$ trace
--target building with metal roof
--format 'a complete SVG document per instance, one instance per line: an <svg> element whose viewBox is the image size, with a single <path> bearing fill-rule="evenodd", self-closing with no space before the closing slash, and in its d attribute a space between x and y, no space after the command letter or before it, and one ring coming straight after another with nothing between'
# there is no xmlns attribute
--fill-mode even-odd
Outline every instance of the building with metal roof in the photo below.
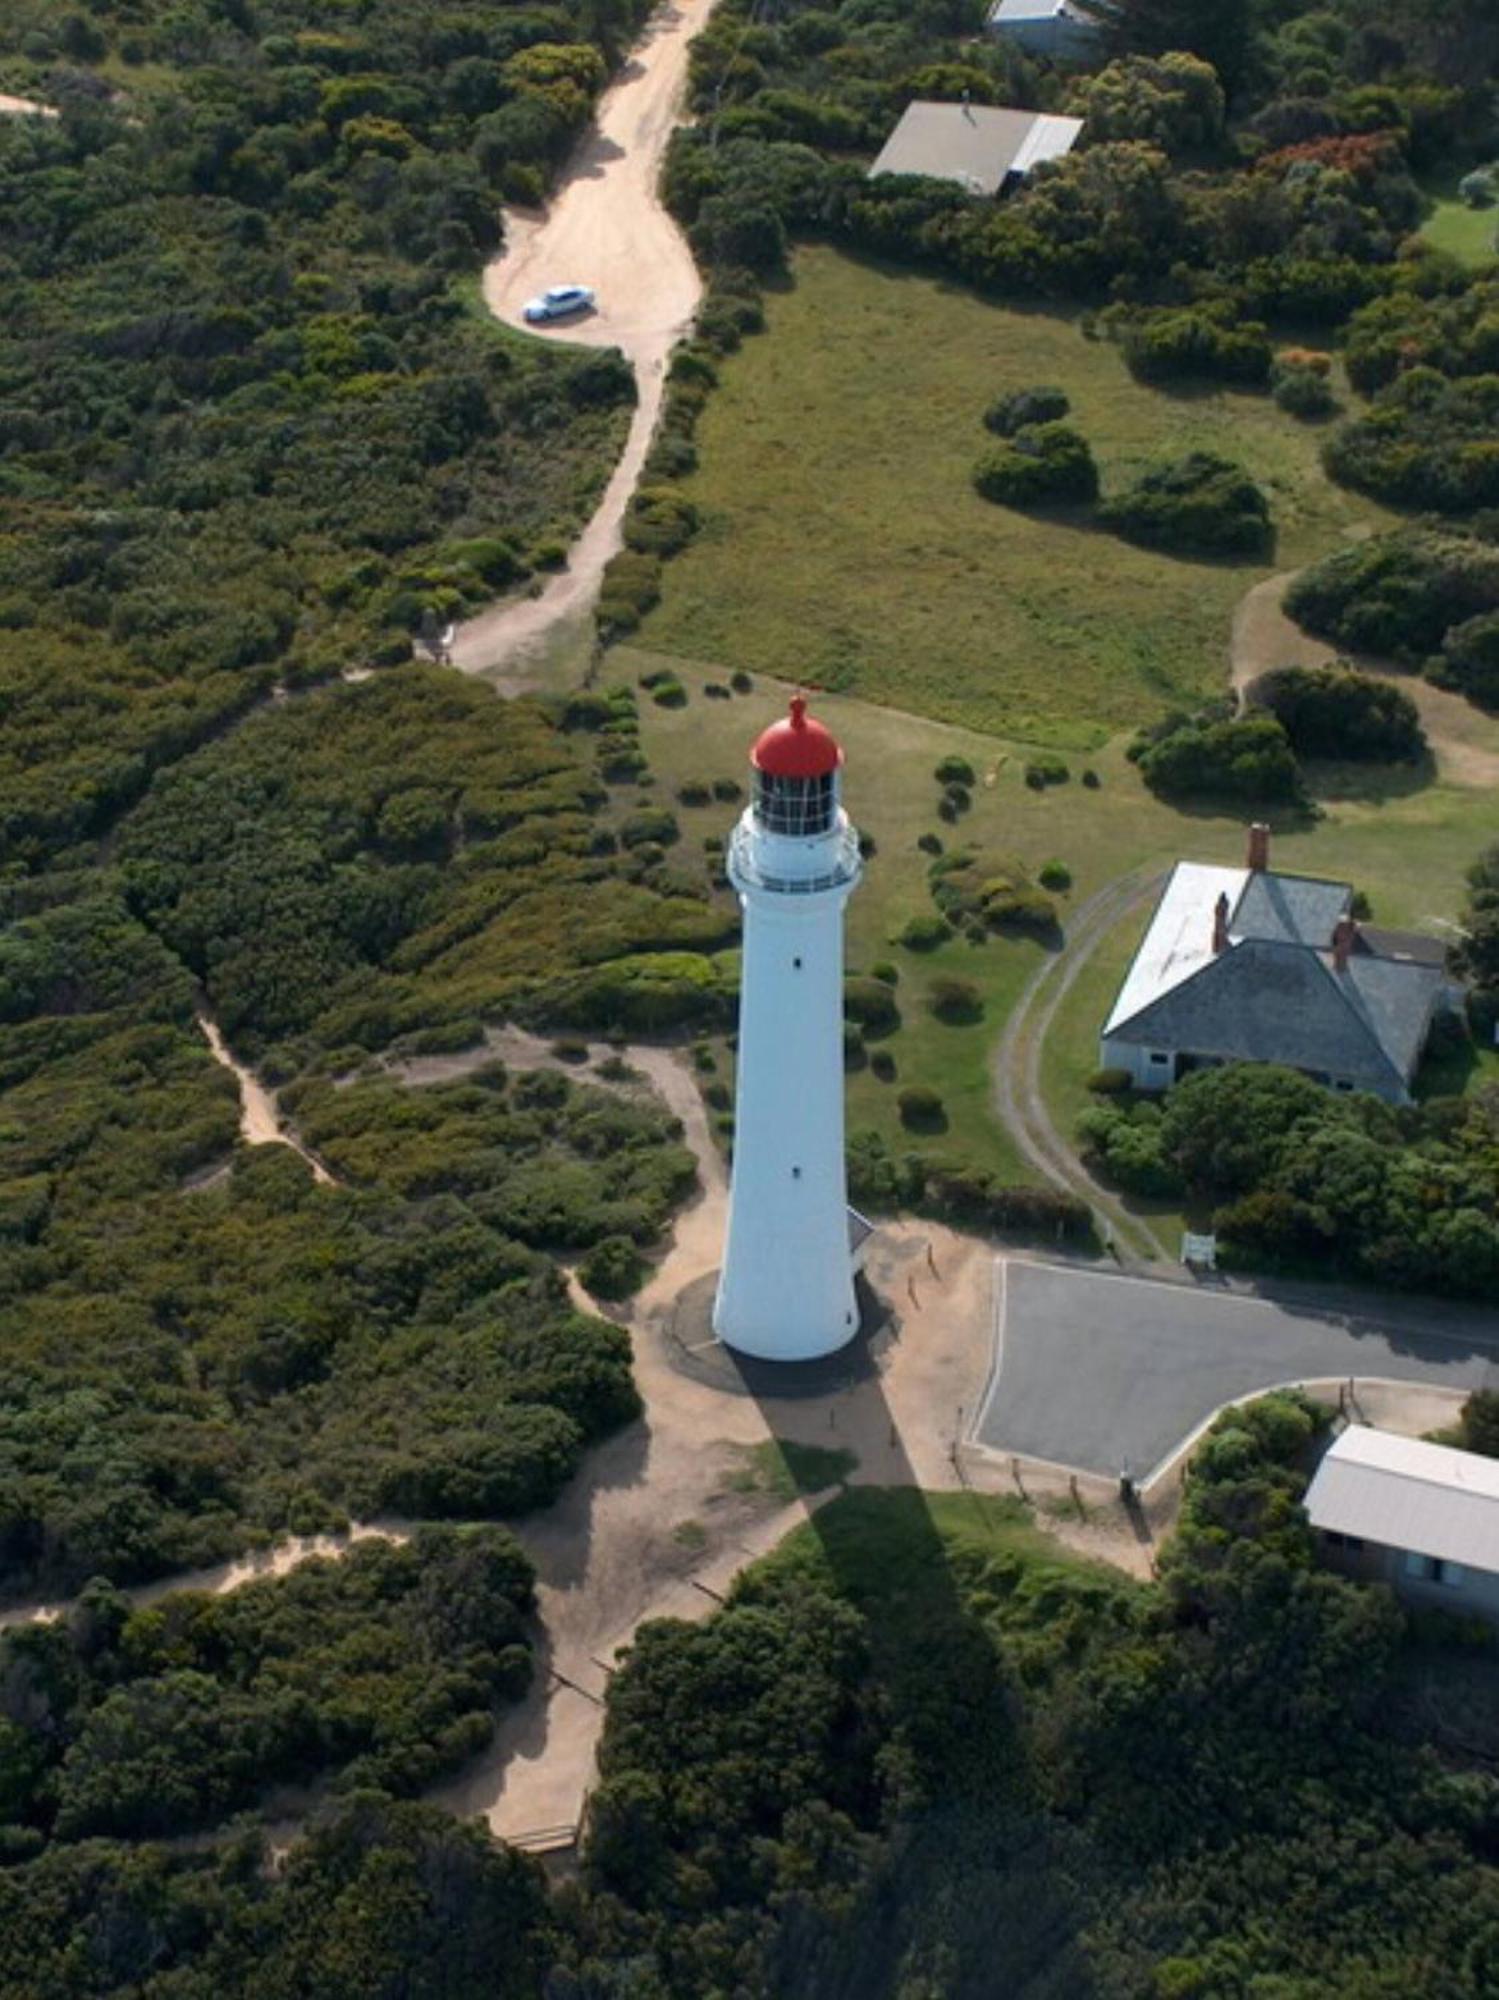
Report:
<svg viewBox="0 0 1499 2000"><path fill-rule="evenodd" d="M1499 1460L1426 1441L1355 1425L1343 1431L1326 1451L1304 1498L1308 1517L1331 1561L1363 1580L1383 1580L1422 1604L1438 1603L1454 1611L1499 1620Z"/></svg>
<svg viewBox="0 0 1499 2000"><path fill-rule="evenodd" d="M1353 891L1347 884L1279 873L1269 868L1269 830L1255 827L1242 869L1180 862L1169 879L1102 1031L1099 1058L1104 1067L1126 1070L1136 1089L1163 1090L1192 1069L1242 1061L1272 1062L1302 1071L1335 1089L1369 1091L1389 1101L1406 1103L1436 1012L1452 998L1438 944L1401 933L1361 928L1352 917Z"/></svg>
<svg viewBox="0 0 1499 2000"><path fill-rule="evenodd" d="M869 171L870 178L885 174L917 175L957 182L973 194L994 197L1021 180L1043 162L1063 157L1072 150L1083 128L1083 120L1029 111L980 105L917 101L910 104Z"/></svg>
<svg viewBox="0 0 1499 2000"><path fill-rule="evenodd" d="M1028 52L1063 59L1083 59L1097 52L1101 26L1072 0L996 0L987 16L988 31L1010 40Z"/></svg>

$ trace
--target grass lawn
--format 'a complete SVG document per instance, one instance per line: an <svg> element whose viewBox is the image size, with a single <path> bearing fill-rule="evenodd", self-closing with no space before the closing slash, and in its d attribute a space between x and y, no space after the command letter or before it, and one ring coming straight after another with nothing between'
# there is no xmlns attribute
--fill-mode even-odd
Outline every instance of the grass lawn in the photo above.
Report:
<svg viewBox="0 0 1499 2000"><path fill-rule="evenodd" d="M1059 899L1064 916L1095 891L1136 867L1165 868L1178 857L1232 863L1244 853L1243 813L1180 813L1148 794L1117 740L1087 759L1073 758L1071 783L1036 794L1021 780L1026 747L840 696L823 695L815 706L846 747L848 810L876 847L848 910L848 959L856 971L885 959L897 965L901 1027L879 1043L896 1058L896 1081L880 1082L867 1067L849 1076L849 1129L875 1128L894 1148L966 1155L1014 1181L1031 1177L993 1109L990 1064L1006 1015L1045 951L1038 942L998 937L978 947L958 937L934 953L914 953L894 943L909 917L932 909L927 883L928 858L915 844L924 831L1021 861L1034 876L1044 861L1058 857L1072 870L1073 888ZM1318 823L1277 827L1272 858L1284 869L1350 880L1369 894L1377 922L1427 928L1455 918L1464 900L1464 869L1496 832L1491 791L1483 785L1429 784L1413 790L1401 776L1317 772L1326 815ZM767 677L731 701L704 698L705 681L726 682L724 671L695 661L672 660L690 699L682 709L660 709L641 691L641 737L657 783L646 796L674 808L683 833L672 859L683 872L708 871L704 841L725 838L740 808L733 804L683 807L675 793L687 781L746 776L748 749L761 728L782 712L788 687ZM1097 1062L1097 1033L1144 923L1143 911L1103 941L1058 1011L1043 1055L1043 1085L1059 1127L1070 1130ZM924 998L934 975L956 970L980 986L984 1019L968 1027L946 1027L931 1015ZM934 764L953 751L967 757L981 776L971 811L955 828L938 820ZM949 1125L937 1136L903 1130L895 1100L902 1084L920 1082L939 1090ZM634 682L664 661L639 647L619 647L606 660L605 680ZM1486 1054L1474 1075L1499 1076L1499 1059ZM1086 766L1101 777L1096 791L1079 783ZM621 810L636 802L634 790L619 793ZM720 1052L720 1078L732 1072Z"/></svg>
<svg viewBox="0 0 1499 2000"><path fill-rule="evenodd" d="M1274 567L1302 564L1383 515L1370 502L1331 486L1319 467L1320 432L1281 413L1267 397L1225 393L1171 396L1135 384L1114 346L1085 339L1076 316L1002 308L944 281L812 245L797 252L793 284L768 298L768 330L727 361L699 425L700 470L686 484L705 521L697 540L667 567L662 603L642 627L641 644L661 651L789 676L1004 736L1083 750L1175 703L1222 689L1232 608L1265 568L1177 560L1077 526L993 506L972 492L970 470L988 441L981 413L1000 392L1044 381L1063 386L1101 464L1106 488L1116 488L1152 458L1204 446L1238 458L1269 490L1281 534Z"/></svg>
<svg viewBox="0 0 1499 2000"><path fill-rule="evenodd" d="M1475 267L1494 262L1496 258L1496 237L1499 233L1499 206L1476 210L1463 202L1456 193L1457 175L1423 183L1423 190L1429 197L1431 206L1419 232L1427 241L1467 265Z"/></svg>

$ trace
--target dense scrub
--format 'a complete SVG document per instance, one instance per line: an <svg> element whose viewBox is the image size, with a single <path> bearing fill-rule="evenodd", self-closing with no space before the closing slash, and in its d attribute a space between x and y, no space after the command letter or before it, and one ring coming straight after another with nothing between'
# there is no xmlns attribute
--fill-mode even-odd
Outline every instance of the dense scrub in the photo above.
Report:
<svg viewBox="0 0 1499 2000"><path fill-rule="evenodd" d="M1246 1991L1251 1980L1342 1997L1416 1988L1437 1962L1454 2000L1487 1992L1499 1891L1484 1825L1496 1782L1481 1753L1444 1738L1435 1757L1419 1691L1465 1684L1462 1652L1416 1647L1388 1595L1321 1573L1298 1501L1323 1415L1289 1395L1220 1416L1193 1464L1180 1527L1149 1587L1062 1558L1029 1530L1015 1503L857 1492L836 1503L738 1586L729 1608L703 1627L650 1627L613 1685L587 1862L586 1939L595 1957L643 1958L667 1995L698 1995L706 1982L785 1998L992 1994L998 1968L1017 1990L1125 2000L1144 1993L1205 1996ZM712 1716L683 1761L666 1753L690 1716ZM1492 1689L1468 1715L1481 1743L1494 1718ZM789 1686L776 1657L798 1661Z"/></svg>
<svg viewBox="0 0 1499 2000"><path fill-rule="evenodd" d="M1120 1182L1145 1194L1189 1194L1213 1207L1212 1223L1226 1253L1252 1265L1325 1271L1331 1267L1377 1284L1487 1299L1499 1277L1499 1093L1488 1087L1469 1099L1438 1100L1423 1108L1397 1110L1366 1094L1336 1094L1295 1072L1259 1063L1193 1073L1176 1086L1161 1105L1102 1106L1083 1115L1082 1136ZM1485 958L1487 930L1481 930L1475 956Z"/></svg>
<svg viewBox="0 0 1499 2000"><path fill-rule="evenodd" d="M1415 761L1427 747L1415 704L1401 688L1340 665L1321 668L1280 668L1264 676L1253 687L1253 702L1276 716L1297 757L1345 759L1355 761Z"/></svg>
<svg viewBox="0 0 1499 2000"><path fill-rule="evenodd" d="M1419 526L1400 529L1333 554L1301 574L1286 593L1286 609L1306 630L1353 650L1366 651L1424 669L1429 678L1491 708L1499 703L1499 553L1486 517L1467 530Z"/></svg>
<svg viewBox="0 0 1499 2000"><path fill-rule="evenodd" d="M228 1155L238 1122L232 1082L213 1066L192 1021L189 977L119 904L100 899L18 925L5 942L12 978L0 981L5 1122L0 1128L0 1291L7 1332L0 1368L0 1587L7 1593L71 1586L98 1572L123 1581L217 1558L258 1535L382 1511L465 1518L510 1513L554 1497L588 1443L635 1413L626 1336L574 1313L547 1251L584 1249L610 1233L649 1243L693 1174L660 1107L552 1076L515 1079L494 1066L467 1083L414 1092L384 1081L304 1089L308 1125L350 1184L316 1188L304 1164L280 1147L239 1154L226 1180L191 1191L194 1174Z"/></svg>
<svg viewBox="0 0 1499 2000"><path fill-rule="evenodd" d="M505 1531L430 1529L404 1545L377 1539L360 1542L341 1560L315 1558L283 1577L251 1582L222 1597L180 1591L136 1611L106 1584L93 1584L64 1619L0 1635L0 1684L6 1691L0 1733L8 1761L3 1833L12 1859L47 1840L172 1837L222 1821L276 1783L303 1783L332 1770L343 1789L410 1794L470 1757L490 1739L495 1704L523 1694L531 1672L522 1619L533 1599L531 1566Z"/></svg>
<svg viewBox="0 0 1499 2000"><path fill-rule="evenodd" d="M579 356L502 336L465 307L454 282L498 246L498 192L534 192L584 120L633 5L625 0L596 47L564 8L530 16L471 0L429 18L388 0L317 26L287 0L228 10L149 5L67 17L80 31L61 35L55 9L13 7L0 26L0 60L63 108L60 120L0 120L6 310L0 332L1 627L7 632L0 853L29 867L100 832L152 777L264 696L272 682L326 679L351 662L405 657L423 617L440 621L523 576L546 542L582 516L604 475L634 384L616 355Z"/></svg>
<svg viewBox="0 0 1499 2000"><path fill-rule="evenodd" d="M1300 804L1304 798L1303 779L1286 730L1274 715L1254 714L1239 718L1214 709L1194 716L1173 714L1135 739L1128 753L1153 791L1168 799L1214 799L1246 802Z"/></svg>
<svg viewBox="0 0 1499 2000"><path fill-rule="evenodd" d="M1274 532L1267 496L1241 467L1215 454L1196 451L1183 458L1147 468L1129 489L1109 498L1099 509L1098 519L1129 540L1151 547L1190 555L1267 557L1273 548Z"/></svg>

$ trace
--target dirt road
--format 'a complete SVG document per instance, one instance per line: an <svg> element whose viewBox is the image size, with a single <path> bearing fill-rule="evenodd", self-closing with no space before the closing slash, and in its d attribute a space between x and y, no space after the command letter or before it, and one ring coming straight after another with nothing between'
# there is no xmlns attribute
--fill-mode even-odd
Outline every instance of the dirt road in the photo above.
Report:
<svg viewBox="0 0 1499 2000"><path fill-rule="evenodd" d="M536 596L503 601L460 626L449 648L454 665L472 674L503 670L536 651L556 629L583 619L592 607L604 565L620 549L622 516L640 475L661 406L666 366L672 347L689 325L700 295L699 275L686 242L658 199L657 186L666 144L681 114L689 43L708 18L714 0L669 0L656 12L620 76L600 101L597 115L545 212L506 211L506 248L485 272L484 293L488 306L504 323L524 328L523 303L552 284L577 282L596 289L599 310L586 320L534 331L540 338L621 349L636 371L638 401L625 448L597 509L570 552L568 566Z"/></svg>

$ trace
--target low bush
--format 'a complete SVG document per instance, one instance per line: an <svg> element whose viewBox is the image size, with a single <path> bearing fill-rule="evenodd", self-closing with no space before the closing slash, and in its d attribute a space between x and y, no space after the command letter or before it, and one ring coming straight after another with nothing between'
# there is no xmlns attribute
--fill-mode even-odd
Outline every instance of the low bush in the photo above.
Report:
<svg viewBox="0 0 1499 2000"><path fill-rule="evenodd" d="M1459 515L1499 505L1499 450L1494 441L1499 424L1499 374L1481 374L1452 381L1432 368L1416 367L1400 375L1377 395L1372 407L1361 417L1340 427L1327 443L1322 456L1329 474L1341 483L1393 505Z"/></svg>
<svg viewBox="0 0 1499 2000"><path fill-rule="evenodd" d="M676 796L679 803L689 807L700 807L709 804L712 796L710 788L706 783L693 780L678 786Z"/></svg>
<svg viewBox="0 0 1499 2000"><path fill-rule="evenodd" d="M1027 428L1058 422L1069 415L1071 406L1066 393L1059 388L1043 385L1009 393L996 400L985 412L983 421L987 429L1008 440Z"/></svg>
<svg viewBox="0 0 1499 2000"><path fill-rule="evenodd" d="M904 1087L898 1094L897 1104L902 1124L912 1130L945 1130L946 1118L942 1097L933 1089L920 1084Z"/></svg>
<svg viewBox="0 0 1499 2000"><path fill-rule="evenodd" d="M1097 498L1100 483L1089 443L1079 432L1057 422L1022 429L1010 440L987 451L974 467L973 483L980 496L994 503L1018 507L1087 505Z"/></svg>
<svg viewBox="0 0 1499 2000"><path fill-rule="evenodd" d="M586 1253L578 1267L578 1276L585 1289L596 1298L608 1301L620 1301L633 1295L644 1281L650 1267L632 1240L625 1235L611 1235L603 1238Z"/></svg>
<svg viewBox="0 0 1499 2000"><path fill-rule="evenodd" d="M892 1052L887 1049L878 1049L870 1053L870 1068L873 1075L883 1082L893 1081L897 1073L896 1060Z"/></svg>
<svg viewBox="0 0 1499 2000"><path fill-rule="evenodd" d="M971 793L961 784L950 784L945 789L942 802L950 807L954 816L960 816L971 808Z"/></svg>
<svg viewBox="0 0 1499 2000"><path fill-rule="evenodd" d="M944 851L944 844L940 836L933 832L926 832L918 836L916 844L919 850L934 856L939 855Z"/></svg>
<svg viewBox="0 0 1499 2000"><path fill-rule="evenodd" d="M1238 318L1232 306L1175 308L1132 314L1124 321L1122 342L1126 363L1139 380L1159 385L1180 381L1204 380L1246 387L1264 387L1270 376L1274 352L1265 326Z"/></svg>
<svg viewBox="0 0 1499 2000"><path fill-rule="evenodd" d="M853 1071L864 1067L868 1060L863 1031L857 1023L845 1019L843 1026L842 1044L843 1052L843 1066L846 1071Z"/></svg>
<svg viewBox="0 0 1499 2000"><path fill-rule="evenodd" d="M735 693L743 695L752 692L754 685L753 678L749 672L741 669L733 672L730 678L730 686Z"/></svg>
<svg viewBox="0 0 1499 2000"><path fill-rule="evenodd" d="M1003 931L1019 931L1043 938L1052 937L1060 928L1056 906L1048 895L1027 884L1005 884L992 886L984 898L984 920L993 929Z"/></svg>
<svg viewBox="0 0 1499 2000"><path fill-rule="evenodd" d="M899 983L899 968L891 961L878 961L870 967L870 977L892 987Z"/></svg>
<svg viewBox="0 0 1499 2000"><path fill-rule="evenodd" d="M1275 540L1268 500L1253 479L1235 463L1209 452L1195 452L1147 470L1128 491L1102 503L1098 519L1125 538L1144 546L1185 554L1267 556Z"/></svg>
<svg viewBox="0 0 1499 2000"><path fill-rule="evenodd" d="M891 987L879 978L856 976L847 977L844 984L843 1009L845 1017L872 1035L888 1033L900 1025L900 1016Z"/></svg>
<svg viewBox="0 0 1499 2000"><path fill-rule="evenodd" d="M1146 1197L1170 1197L1182 1192L1182 1178L1162 1150L1162 1111L1158 1105L1147 1103L1127 1109L1114 1105L1103 1105L1084 1111L1077 1121L1077 1133L1089 1152L1120 1187Z"/></svg>
<svg viewBox="0 0 1499 2000"><path fill-rule="evenodd" d="M711 787L713 798L718 802L731 803L740 800L743 796L743 787L736 779L724 777L713 780Z"/></svg>
<svg viewBox="0 0 1499 2000"><path fill-rule="evenodd" d="M1499 611L1499 546L1459 530L1405 527L1338 550L1300 573L1285 595L1285 609L1305 630L1351 651L1369 651L1414 666L1443 651L1449 630L1485 613Z"/></svg>
<svg viewBox="0 0 1499 2000"><path fill-rule="evenodd" d="M1097 771L1089 767L1082 772L1081 783L1085 789L1095 790L1100 788L1101 780Z"/></svg>
<svg viewBox="0 0 1499 2000"><path fill-rule="evenodd" d="M1214 797L1238 801L1302 803L1304 796L1299 768L1285 731L1272 715L1254 715L1241 719L1209 720L1175 717L1132 744L1128 755L1137 763L1148 786L1163 799Z"/></svg>
<svg viewBox="0 0 1499 2000"><path fill-rule="evenodd" d="M1428 677L1439 684L1460 692L1476 704L1489 709L1499 709L1499 610L1467 620L1451 628L1446 635L1442 655L1428 666Z"/></svg>
<svg viewBox="0 0 1499 2000"><path fill-rule="evenodd" d="M662 566L659 556L626 548L611 559L605 568L595 618L600 634L606 641L635 630L644 616L659 601Z"/></svg>
<svg viewBox="0 0 1499 2000"><path fill-rule="evenodd" d="M967 1025L982 1018L984 1009L981 991L972 981L953 975L940 975L932 981L927 997L929 1009L937 1019L948 1025Z"/></svg>
<svg viewBox="0 0 1499 2000"><path fill-rule="evenodd" d="M1121 1095L1130 1088L1132 1080L1130 1071L1119 1067L1109 1066L1093 1071L1088 1079L1086 1087L1092 1093L1103 1096Z"/></svg>
<svg viewBox="0 0 1499 2000"><path fill-rule="evenodd" d="M638 848L647 843L653 843L664 847L675 843L681 837L676 817L667 807L640 807L625 817L619 829L619 837L625 848Z"/></svg>
<svg viewBox="0 0 1499 2000"><path fill-rule="evenodd" d="M932 915L917 915L908 920L900 933L899 942L908 949L915 951L929 951L937 948L952 936L952 928L943 917Z"/></svg>
<svg viewBox="0 0 1499 2000"><path fill-rule="evenodd" d="M687 705L688 695L686 687L679 681L673 678L667 678L652 689L652 700L655 705L667 708L680 708Z"/></svg>
<svg viewBox="0 0 1499 2000"><path fill-rule="evenodd" d="M1038 873L1038 879L1044 888L1058 892L1064 892L1071 888L1073 878L1070 870L1066 864L1055 858L1043 864Z"/></svg>
<svg viewBox="0 0 1499 2000"><path fill-rule="evenodd" d="M1254 701L1278 719L1296 755L1303 758L1336 758L1357 761L1412 762L1423 754L1427 745L1415 704L1401 688L1341 665L1313 669L1292 667L1276 670L1256 683Z"/></svg>
<svg viewBox="0 0 1499 2000"><path fill-rule="evenodd" d="M1038 790L1066 783L1070 778L1070 767L1060 758L1043 754L1028 761L1024 767L1024 779L1029 788Z"/></svg>
<svg viewBox="0 0 1499 2000"><path fill-rule="evenodd" d="M1331 356L1322 351L1307 349L1286 349L1276 356L1271 378L1272 389L1277 406L1300 419L1313 420L1329 416L1337 407L1330 380Z"/></svg>
<svg viewBox="0 0 1499 2000"><path fill-rule="evenodd" d="M667 558L676 553L691 539L700 524L697 509L678 489L662 486L649 486L638 489L629 503L623 529L624 541L628 549Z"/></svg>
<svg viewBox="0 0 1499 2000"><path fill-rule="evenodd" d="M934 776L937 783L943 786L956 785L972 788L976 783L975 769L968 759L956 755L946 755L935 766Z"/></svg>

